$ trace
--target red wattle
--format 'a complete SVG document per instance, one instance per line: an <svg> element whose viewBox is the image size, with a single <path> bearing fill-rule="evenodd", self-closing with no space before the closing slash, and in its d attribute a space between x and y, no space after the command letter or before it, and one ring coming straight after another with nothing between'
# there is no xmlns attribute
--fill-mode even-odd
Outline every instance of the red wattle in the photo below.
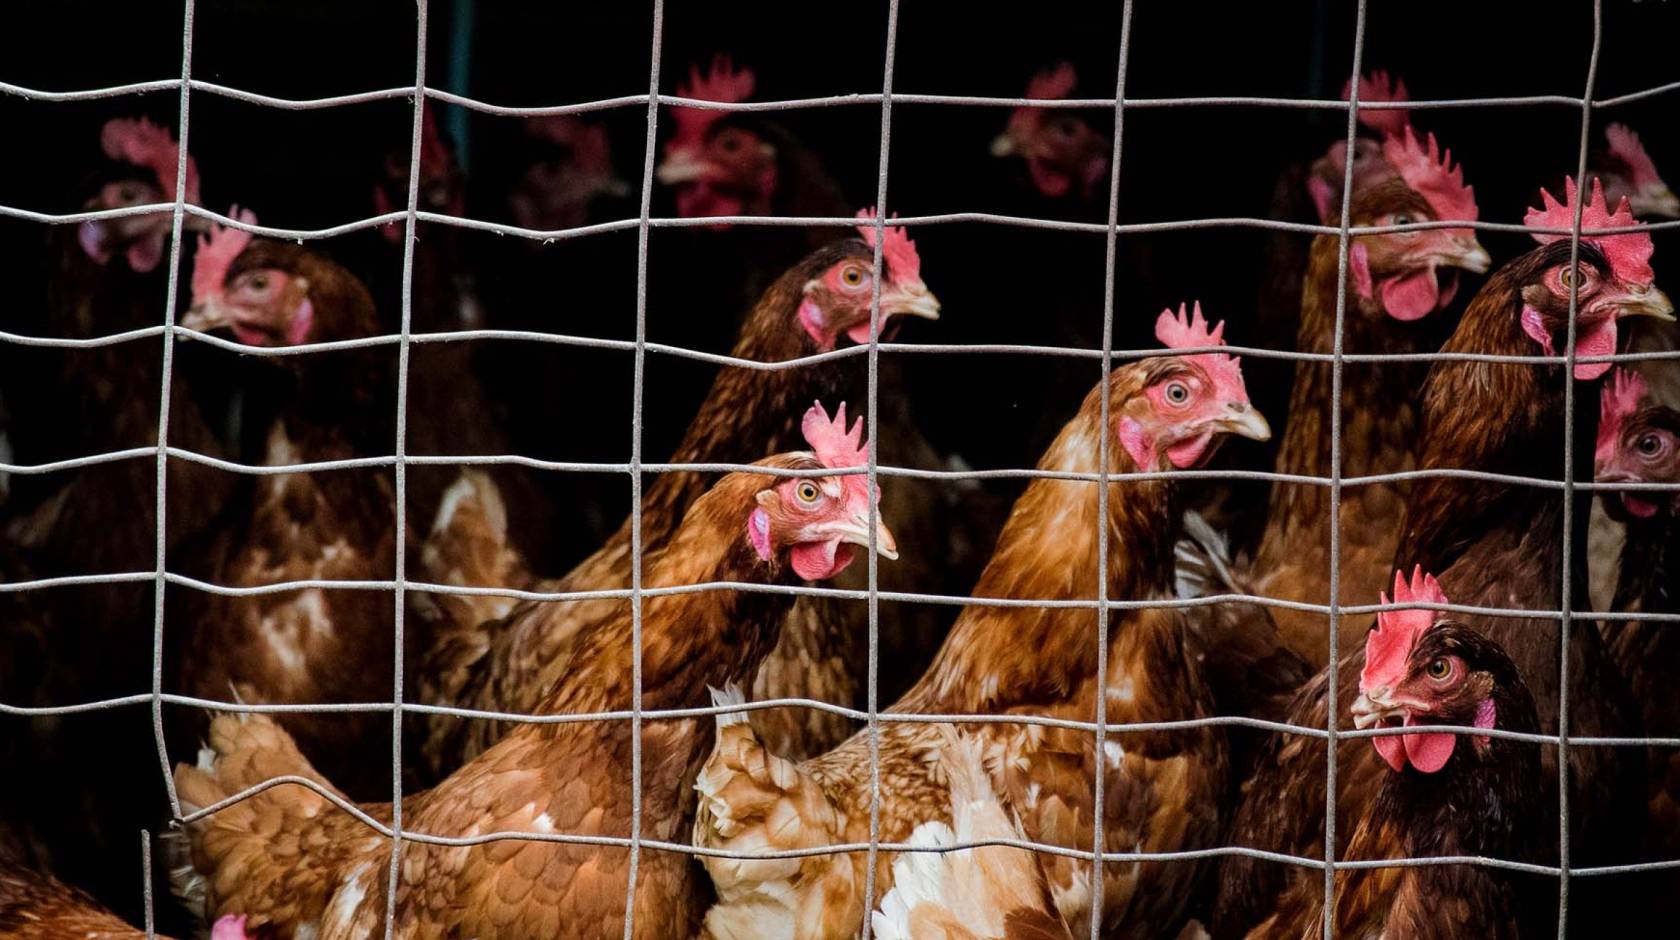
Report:
<svg viewBox="0 0 1680 940"><path fill-rule="evenodd" d="M1384 310L1395 319L1408 322L1423 318L1435 310L1440 302L1440 294L1434 269L1430 267L1409 274L1387 279L1380 285Z"/></svg>

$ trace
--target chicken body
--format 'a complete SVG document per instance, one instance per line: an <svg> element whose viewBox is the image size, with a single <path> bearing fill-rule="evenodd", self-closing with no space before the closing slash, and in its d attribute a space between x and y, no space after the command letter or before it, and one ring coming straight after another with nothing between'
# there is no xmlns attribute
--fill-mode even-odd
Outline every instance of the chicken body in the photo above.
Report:
<svg viewBox="0 0 1680 940"><path fill-rule="evenodd" d="M172 591L176 680L187 695L273 703L357 703L389 701L393 693L394 659L391 597L380 592L312 587L281 592L234 595ZM276 473L256 477L248 500L197 562L200 576L217 584L245 589L294 580L360 581L392 579L396 570L395 496L389 470L349 469L306 473ZM270 360L246 360L273 410L263 462L271 466L362 457L386 451L391 418L383 393L381 359L369 350L347 350ZM282 271L306 286L314 341L370 335L377 329L370 297L360 282L330 260L295 246L257 241L239 255L228 276L232 281L253 273L276 280ZM390 722L384 714L289 714L280 720L308 755L351 792L364 797L389 790L389 773L364 759L367 751L389 746Z"/></svg>
<svg viewBox="0 0 1680 940"><path fill-rule="evenodd" d="M424 701L506 712L530 712L564 672L567 652L579 634L613 614L616 600L587 600L525 603L513 608L505 619L488 622L449 620L439 626L420 679ZM727 366L719 374L671 461L675 463L731 462L784 450L800 441L799 409L814 399L861 398L862 357L769 372ZM863 637L856 628L856 603L807 597L798 599L758 681L762 694L852 703L864 659L854 654ZM782 275L754 309L731 355L752 361L777 362L820 351L798 321L807 286L837 265L872 263L872 251L859 240L825 246ZM704 492L713 475L692 471L661 472L646 484L640 513L645 570L664 548L686 508ZM534 589L558 592L628 588L631 576L631 521L626 519L614 536L562 578L536 582ZM423 750L433 771L441 775L487 748L509 729L504 723L430 717ZM792 749L842 739L851 726L846 720L826 712L798 710L755 711L753 722L780 746ZM889 426L882 444L897 437L900 427ZM884 497L896 498L884 481Z"/></svg>
<svg viewBox="0 0 1680 940"><path fill-rule="evenodd" d="M1538 754L1530 744L1507 739L1459 737L1445 766L1427 773L1408 765L1398 770L1385 769L1376 797L1361 810L1342 859L1363 861L1448 856L1475 856L1505 859L1529 858L1549 827L1540 795L1531 783L1539 772ZM1504 940L1526 935L1519 930L1524 919L1541 924L1551 916L1542 907L1549 886L1525 874L1489 867L1444 864L1418 867L1363 868L1340 871L1331 915L1335 937L1429 937ZM1413 673L1420 673L1434 655L1458 655L1477 686L1484 675L1492 695L1484 699L1497 727L1526 734L1539 732L1533 701L1510 659L1498 647L1469 628L1455 624L1435 625L1412 653ZM1324 901L1322 872L1302 869L1295 872L1272 915L1246 935L1252 940L1310 940L1323 934ZM1475 724L1473 706L1457 714L1437 714L1418 724ZM1361 747L1374 752L1369 741L1360 740Z"/></svg>
<svg viewBox="0 0 1680 940"><path fill-rule="evenodd" d="M1561 599L1563 501L1557 491L1430 477L1413 487L1395 563L1439 572L1440 583L1456 604L1555 611ZM1560 367L1442 361L1433 366L1424 389L1423 445L1419 466L1533 474L1533 454L1554 451L1561 434L1565 378ZM1321 743L1292 735L1275 735L1244 790L1230 836L1233 844L1305 855L1322 853L1325 757ZM1642 770L1626 749L1583 748L1570 750L1575 860L1614 858L1638 828L1630 795ZM1518 321L1544 271L1567 259L1567 245L1552 244L1503 266L1471 303L1444 351L1523 355L1535 347ZM1596 629L1570 632L1571 732L1580 735L1623 735L1639 727L1637 717ZM1557 726L1559 637L1556 619L1465 615L1464 621L1505 649L1536 700L1542 728ZM1218 937L1241 936L1273 908L1284 876L1277 866L1245 857L1222 861L1214 930ZM1338 831L1347 832L1382 784L1383 763L1361 740L1343 738L1338 751ZM1290 723L1321 728L1327 722L1327 682L1339 681L1338 701L1352 702L1365 653L1358 649L1298 692L1289 712ZM1592 416L1577 422L1577 479L1591 466ZM1554 754L1542 754L1541 782L1555 780ZM1584 583L1585 547L1577 547L1575 576ZM1573 528L1576 540L1585 540L1584 518ZM1587 500L1575 500L1574 511L1584 517Z"/></svg>
<svg viewBox="0 0 1680 940"><path fill-rule="evenodd" d="M182 886L188 892L207 891L211 909L247 912L254 928L290 933L315 929L323 937L373 936L383 927L390 842L309 790L269 789L191 826L195 865L205 881ZM396 891L398 937L617 937L623 935L630 853L625 847L511 839L467 846L403 845ZM632 724L620 720L520 725L438 786L404 799L403 820L409 830L458 837L513 832L630 838L633 804L625 772L632 759ZM710 591L651 596L642 603L642 708L692 708L706 704L708 687L743 680L767 653L791 598L781 593ZM725 477L691 508L665 554L647 570L648 587L731 581L789 584L794 578L783 553L763 561L745 535L756 497L779 481L761 474L737 473ZM221 717L212 722L210 746L197 767L178 767L177 780L184 801L201 807L279 774L297 774L327 785L279 727L263 716ZM642 727L642 839L681 840L692 822L694 777L712 742L700 719L646 721ZM545 715L628 709L633 695L630 605L619 600L613 615L579 635L560 682L538 706ZM643 849L634 894L636 938L688 938L705 907L704 884L691 860L683 854ZM765 465L806 470L819 466L807 453L767 458ZM390 820L389 804L366 807L375 819Z"/></svg>
<svg viewBox="0 0 1680 940"><path fill-rule="evenodd" d="M1185 654L1181 616L1175 610L1143 609L1114 614L1105 687L1097 683L1094 610L966 607L927 674L890 711L923 714L1028 714L1090 722L1099 695L1106 695L1109 722L1197 718L1212 711L1196 662ZM1201 727L1110 736L1099 754L1090 733L1042 725L965 725L982 750L1001 801L1030 839L1071 847L1088 846L1094 838L1091 793L1095 773L1106 773L1104 840L1112 851L1166 851L1212 844L1219 831L1218 797L1225 786L1224 736ZM796 765L780 759L739 726L727 732L702 775L703 797L694 835L697 846L734 850L807 848L869 840L870 741L859 733L834 750ZM704 937L851 937L869 909L863 894L865 855L761 860L705 859L720 900L707 914ZM1038 479L1018 501L974 594L979 597L1064 599L1090 596L1097 579L1097 492L1088 483ZM1161 481L1113 483L1109 500L1108 597L1169 597L1178 515L1171 485ZM952 798L945 729L932 724L887 722L880 727L880 839L906 841L917 826L946 814ZM1177 927L1200 865L1172 862L1140 866L1113 864L1104 871L1102 909L1106 930L1154 935ZM1117 370L1108 389L1094 390L1039 464L1040 469L1092 473L1098 468L1099 394L1111 395L1117 415L1161 359ZM1056 907L1078 933L1087 930L1094 901L1090 866L1068 858L1042 859ZM893 886L893 855L882 853L877 872L878 891ZM1111 472L1133 469L1120 447L1110 447Z"/></svg>
<svg viewBox="0 0 1680 940"><path fill-rule="evenodd" d="M964 940L1073 940L1057 910L1037 858L1030 851L999 845L947 851L905 853L894 860L894 885L873 917L874 932L884 940L913 940L920 937ZM938 847L998 840L1024 840L1024 835L999 801L977 743L952 734L947 751L952 824L932 820L917 827L909 839L911 845Z"/></svg>

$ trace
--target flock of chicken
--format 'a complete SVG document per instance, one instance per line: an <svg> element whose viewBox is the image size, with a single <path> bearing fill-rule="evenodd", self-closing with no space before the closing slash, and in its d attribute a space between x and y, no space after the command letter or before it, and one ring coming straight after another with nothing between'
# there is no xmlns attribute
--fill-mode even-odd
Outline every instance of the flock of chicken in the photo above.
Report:
<svg viewBox="0 0 1680 940"><path fill-rule="evenodd" d="M169 521L159 551L198 585L167 592L163 688L196 707L191 727L170 729L182 823L167 836L176 895L224 937L379 937L389 916L402 937L617 937L666 938L888 938L1040 938L1102 936L1317 937L1327 916L1338 936L1535 937L1555 930L1560 858L1577 868L1680 858L1680 754L1634 744L1558 747L1533 735L1626 739L1680 731L1680 701L1666 689L1680 646L1654 614L1675 613L1676 492L1680 445L1674 360L1601 361L1618 350L1672 348L1673 308L1652 273L1653 239L1634 218L1680 211L1635 134L1611 124L1588 181L1538 179L1531 251L1496 264L1469 226L1480 213L1465 172L1401 107L1365 111L1353 154L1340 142L1305 170L1306 220L1378 228L1347 240L1325 233L1278 275L1299 352L1397 355L1333 367L1327 354L1299 361L1286 415L1261 416L1215 317L1193 301L1158 314L1159 356L1122 362L1068 415L1011 511L951 502L927 488L938 473L864 475L872 436L882 467L945 467L902 404L884 400L864 429L865 357L833 355L793 368L722 367L670 463L747 465L728 473L678 469L648 475L638 512L570 572L535 571L512 533L540 510L520 467L502 463L392 482L391 454L394 409L378 391L390 347L303 348L392 332L372 281L320 250L188 218L191 297L175 347L240 349L243 414L260 416L261 472L241 475L187 363L177 363L167 403ZM859 347L943 312L907 230L863 213L855 237L818 228L740 262L761 277L731 355L766 364ZM657 174L683 215L836 214L809 153L755 114L677 108ZM53 572L60 557L153 546L155 465L146 458L80 467L61 491L6 506L8 581ZM161 294L131 289L168 266L170 214L153 212L64 229L47 330L84 339L154 321ZM158 434L157 366L131 375L98 360L35 379L78 416L31 425L22 401L7 399L17 457L114 450L110 416ZM955 569L969 598L934 650L905 662L908 689L867 729L849 714L869 685L869 611L854 593L761 588L866 586L873 551L884 587L939 592ZM407 384L409 453L498 452L494 394L460 344L419 343ZM1110 139L1069 113L1020 108L994 146L1043 197L1106 190ZM136 936L88 895L0 853L0 936ZM175 201L178 149L168 132L145 120L113 119L103 127L104 176L89 209ZM535 180L517 204L525 225L558 226L607 182L597 129L573 118L533 120L532 131L575 154L570 178ZM452 268L445 229L416 243L415 334L498 323ZM1208 501L1174 470L1202 469L1229 435L1267 442L1277 425L1276 480L1263 507ZM1571 882L1573 923L1643 924L1680 898L1674 868ZM47 625L72 619L150 635L149 581L97 604L24 591L8 616ZM427 117L419 186L424 207L457 211L461 171ZM1328 738L1265 724L1336 727L1335 852L1345 861L1324 897ZM753 76L719 61L680 89L688 97L745 101ZM880 604L882 649L931 606ZM1607 487L1571 498L1552 481L1567 425L1572 479ZM1065 65L1033 80L1029 97L1066 97L1074 77ZM1360 81L1361 101L1405 101L1405 87L1379 74ZM1619 615L1564 624L1551 612L1589 597ZM409 707L295 711L275 705L388 702L399 689ZM392 734L416 755L392 805ZM381 584L399 569L422 590L333 589L329 581ZM375 204L403 205L408 173L399 160ZM1260 520L1258 543L1234 549L1228 535L1245 512ZM1375 615L1325 613L1335 583L1342 606L1383 605ZM756 704L773 698L831 702L842 710ZM1437 855L1451 864L1381 865ZM199 198L189 157L185 199Z"/></svg>

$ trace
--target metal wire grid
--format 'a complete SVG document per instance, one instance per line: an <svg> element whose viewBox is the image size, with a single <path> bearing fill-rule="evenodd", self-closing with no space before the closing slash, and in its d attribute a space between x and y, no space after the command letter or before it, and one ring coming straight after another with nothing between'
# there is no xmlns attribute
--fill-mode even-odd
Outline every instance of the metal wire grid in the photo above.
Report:
<svg viewBox="0 0 1680 940"><path fill-rule="evenodd" d="M1239 479L1329 486L1334 506L1344 487L1444 476L1562 490L1565 499L1561 610L1547 611L1450 604L1405 605L1480 615L1555 618L1561 622L1560 717L1557 735L1442 725L1447 730L1559 747L1559 866L1477 857L1337 860L1334 853L1336 740L1398 733L1398 729L1337 730L1335 682L1329 688L1330 721L1324 729L1233 716L1108 725L1104 697L1098 696L1094 723L1037 716L879 714L878 687L878 601L1097 610L1098 683L1105 681L1110 611L1244 602L1328 614L1331 662L1337 659L1337 623L1342 615L1367 615L1398 605L1339 605L1339 528L1331 520L1329 605L1237 594L1162 601L1107 598L1106 527L1100 527L1097 598L1045 601L880 591L875 552L869 552L867 590L715 582L659 588L641 586L641 474L683 470L809 476L819 471L780 470L732 463L678 464L643 462L641 443L645 356L650 352L769 372L862 354L868 361L868 425L876 427L879 353L1020 353L1099 359L1105 381L1116 357L1128 360L1159 354L1156 349L1113 349L1115 251L1119 235L1235 226L1338 236L1341 252L1334 346L1330 354L1221 346L1222 351L1332 365L1333 397L1339 401L1343 363L1425 360L1556 363L1559 357L1440 353L1356 354L1343 350L1346 249L1351 236L1461 226L1486 231L1566 233L1576 259L1583 230L1580 204L1568 230L1488 222L1352 226L1349 216L1353 146L1360 109L1559 105L1581 110L1577 179L1585 178L1591 113L1680 90L1680 80L1616 97L1593 99L1602 35L1602 0L1593 0L1593 41L1583 96L1550 95L1360 103L1353 87L1348 101L1240 96L1127 99L1125 85L1132 20L1132 0L1123 3L1115 97L1056 100L895 93L892 87L900 3L890 0L882 93L726 104L659 93L664 0L654 0L648 93L552 107L514 108L425 87L428 0L418 0L415 85L326 98L285 100L192 78L194 0L184 0L181 78L53 93L0 82L0 92L38 101L79 101L175 89L180 94L176 202L111 210L53 214L0 205L0 216L56 225L170 212L173 232L163 324L84 340L0 333L0 340L34 346L94 347L162 335L163 367L158 444L33 465L0 464L5 473L39 474L149 456L156 461L158 535L155 570L38 579L0 584L0 592L146 580L155 583L152 692L67 705L28 708L0 703L0 715L61 715L147 704L174 819L189 823L277 785L304 785L392 841L385 936L392 934L401 842L466 847L511 839L623 847L631 851L624 937L633 932L635 878L641 847L715 857L793 858L864 851L869 909L874 909L876 853L1001 845L1092 861L1093 938L1100 932L1102 862L1196 860L1235 854L1322 870L1328 898L1337 870L1469 863L1559 878L1559 936L1567 934L1569 879L1680 867L1676 860L1581 868L1569 864L1568 752L1571 746L1680 746L1680 738L1573 737L1568 730L1568 644L1572 619L1599 615L1571 609L1571 503L1575 492L1613 488L1575 480L1569 459L1562 480L1443 468L1345 478L1340 465L1341 414L1334 408L1330 477L1258 471L1106 472L1108 439L1101 437L1098 474L1030 470L934 471L880 466L872 432L866 466L852 473L936 479L1048 478L1106 482L1133 479ZM878 103L882 109L870 341L862 346L775 363L760 363L646 340L647 246L650 228L718 224L853 227L852 218L656 218L649 215L658 113L661 104L725 111L767 111ZM513 464L548 470L628 473L632 484L632 577L629 589L561 593L452 586L408 579L401 551L390 581L294 581L236 589L168 572L161 529L167 511L166 462L171 457L256 476L390 465L395 471L398 545L406 527L407 466ZM1102 774L1094 775L1095 832L1091 851L1015 839L992 839L933 849L880 841L879 725L884 722L971 724L1008 722L1091 731L1099 749L1107 733L1215 726L1248 727L1327 740L1326 849L1321 859L1235 846L1160 853L1104 851ZM396 649L401 650L408 590L552 601L619 597L631 600L634 697L628 711L557 715L529 715L403 702L401 652L390 703L243 705L162 692L163 598L168 584L236 597L311 588L394 592ZM289 110L307 110L398 98L436 100L496 116L574 114L641 104L648 114L638 218L546 232L418 210L420 107L413 109L408 199L405 209L312 231L251 225L185 202L185 173L193 91ZM641 838L641 722L647 719L694 718L772 707L809 707L868 722L871 759L870 840L801 850L741 853ZM1098 350L1050 346L902 344L879 342L881 238L885 226L977 223L1104 233L1106 242L1102 347ZM403 830L401 813L402 713L408 712L535 723L628 720L632 727L632 833L626 838L519 831L452 837ZM545 342L634 352L632 449L629 463L544 461L518 455L422 456L406 454L408 361L411 344L480 339ZM1119 186L1125 111L1136 108L1223 106L1340 110L1347 114L1348 154L1338 226L1237 217L1122 224L1119 220ZM651 710L640 707L642 598L727 589L865 600L869 609L868 703L865 711L803 698L768 700L738 706ZM399 361L395 450L393 456L253 466L169 446L168 417L174 342L179 334L249 355L282 356L394 343ZM885 206L893 102L986 107L1113 108L1114 127L1108 222L1095 224L981 213L953 213L889 219ZM406 232L399 333L282 348L252 348L175 324L183 221L188 214L258 234L302 242L401 221ZM638 231L636 332L633 342L493 328L417 334L411 331L414 232L420 221L549 241L633 228ZM163 704L252 713L390 711L393 722L393 820L388 826L304 777L278 777L185 816L176 797L162 727ZM1674 359L1675 351L1577 357L1572 317L1563 357L1567 369L1579 363ZM1367 0L1358 0L1351 73L1361 71L1367 16ZM153 932L149 834L142 834L146 931ZM1566 383L1564 453L1570 452L1575 431L1573 384ZM1627 620L1676 621L1678 614L1617 614ZM1675 484L1617 485L1613 489L1674 490ZM1099 518L1105 518L1109 487L1099 484ZM1677 221L1640 226L1647 231L1680 227ZM1630 231L1622 228L1586 229L1588 235ZM1327 909L1323 935L1334 933Z"/></svg>

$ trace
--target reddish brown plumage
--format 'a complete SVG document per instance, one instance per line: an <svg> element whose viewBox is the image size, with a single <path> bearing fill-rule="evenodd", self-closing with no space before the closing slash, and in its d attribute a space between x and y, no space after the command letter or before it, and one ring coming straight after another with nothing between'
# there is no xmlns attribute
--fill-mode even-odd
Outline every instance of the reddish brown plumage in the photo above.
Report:
<svg viewBox="0 0 1680 940"><path fill-rule="evenodd" d="M1108 774L1105 833L1111 851L1162 851L1210 845L1218 832L1218 799L1225 785L1224 738L1208 729L1163 730L1111 736L1100 756L1088 732L1021 725L967 726L999 773L992 783L1029 838L1074 847L1091 843L1091 780L1100 767ZM1108 597L1134 599L1170 596L1178 516L1174 484L1159 480L1112 483L1106 522L1097 517L1097 490L1088 482L1037 479L1017 502L974 593L978 597L1051 600L1092 597L1097 583L1097 526L1108 525ZM1027 714L1091 721L1097 695L1094 610L1074 608L1041 609L975 605L965 608L925 677L890 710L895 712ZM695 843L713 848L805 848L869 838L870 746L866 733L796 767L767 754L736 725L704 772ZM850 937L865 916L861 854L760 863L706 862L724 901L708 912L708 936ZM1181 616L1172 609L1116 611L1110 625L1107 717L1113 723L1192 718L1208 715L1212 707L1196 661L1185 653ZM881 839L903 841L918 824L947 814L950 800L939 725L886 722L880 727ZM1181 360L1163 357L1116 369L1108 386L1094 389L1039 463L1040 470L1096 473L1100 436L1110 435L1108 470L1122 473L1136 466L1112 430L1098 422L1103 395L1117 423L1150 407L1141 391L1186 367ZM1179 926L1199 864L1172 862L1144 866L1112 865L1105 876L1104 920L1110 930L1153 935ZM1080 934L1089 916L1088 865L1068 858L1042 857L1059 910ZM881 893L892 886L891 854L881 855L876 884Z"/></svg>
<svg viewBox="0 0 1680 940"><path fill-rule="evenodd" d="M288 932L313 924L326 937L346 928L376 930L382 922L389 843L302 789L282 788L263 792L191 827L195 864L207 879L212 909L249 912L253 928ZM626 849L513 840L459 848L406 845L396 900L400 929L415 937L496 936L620 937L629 857ZM552 832L619 837L630 836L630 723L611 721L521 725L435 788L406 798L403 818L408 829L454 836L501 831ZM768 651L791 598L783 594L722 590L653 596L642 601L643 708L664 709L706 705L709 687L743 680ZM649 588L730 580L785 584L793 580L779 534L770 560L761 560L748 537L747 519L777 478L738 472L725 477L694 504L645 575ZM321 779L283 732L264 716L217 718L205 764L176 770L182 799L199 807L276 774L294 773ZM686 836L694 805L692 782L712 738L702 719L647 721L643 726L643 838L678 841ZM630 602L616 601L612 615L579 631L558 683L536 708L549 714L628 709L632 695ZM689 937L703 909L706 887L686 855L643 850L636 893L637 937ZM760 461L767 466L808 469L820 466L807 454L787 454ZM389 806L369 806L375 818L389 818Z"/></svg>
<svg viewBox="0 0 1680 940"><path fill-rule="evenodd" d="M212 595L184 589L171 592L178 684L185 693L206 698L270 702L389 702L393 683L393 606L388 592L311 588L245 596ZM394 490L390 470L378 468L255 476L249 501L229 522L193 573L216 584L245 588L292 580L388 580L395 574ZM273 465L362 457L390 452L392 412L383 378L384 351L348 350L243 361L256 385L271 384L274 410L264 462ZM309 342L371 335L378 329L371 300L361 284L331 260L299 246L256 240L237 258L227 276L230 281L250 272L279 271L302 283L314 314ZM298 737L302 750L354 793L374 794L390 788L388 770L376 768L364 755L388 746L391 722L384 714L287 715L281 722ZM198 305L188 319L204 315Z"/></svg>
<svg viewBox="0 0 1680 940"><path fill-rule="evenodd" d="M1432 476L1414 483L1395 559L1396 566L1436 571L1449 597L1459 604L1556 610L1560 597L1562 498L1557 490ZM1558 473L1561 467L1535 466L1535 454L1555 453L1563 418L1564 373L1559 365L1442 361L1434 365L1424 387L1421 466L1535 475ZM1308 855L1321 854L1325 756L1318 741L1277 734L1245 788L1230 840L1236 844ZM1570 751L1575 859L1611 860L1614 845L1628 845L1638 760L1625 749L1580 748ZM1470 304L1444 351L1528 355L1537 348L1518 322L1523 304L1541 302L1534 287L1548 269L1569 258L1567 242L1534 250L1502 267ZM1638 728L1624 689L1594 629L1571 631L1572 735L1617 735ZM1542 727L1556 727L1558 695L1558 623L1545 617L1516 619L1467 615L1463 621L1504 647L1535 697ZM1282 873L1276 865L1234 857L1223 862L1215 935L1238 937L1275 905ZM1373 750L1344 738L1339 750L1340 832L1375 798L1383 767ZM1320 728L1326 723L1326 676L1321 674L1295 697L1289 721ZM1575 411L1577 480L1589 473L1597 407ZM1339 701L1352 702L1365 652L1358 649L1339 663ZM1584 542L1586 500L1576 499L1574 537ZM1603 258L1583 244L1582 263L1603 266ZM1544 787L1557 777L1549 766L1539 776ZM1577 570L1585 564L1585 546L1576 546Z"/></svg>
<svg viewBox="0 0 1680 940"><path fill-rule="evenodd" d="M69 886L46 874L0 862L0 936L12 940L141 940L147 936L146 932L123 921L87 894Z"/></svg>
<svg viewBox="0 0 1680 940"><path fill-rule="evenodd" d="M447 621L439 628L420 674L423 701L510 712L529 712L560 676L559 657L579 632L613 614L613 601L583 601L521 604L505 619L487 623ZM670 461L674 463L739 462L801 445L798 415L814 400L862 400L862 356L768 372L731 366L722 369ZM860 687L864 631L857 627L861 604L803 597L789 614L789 627L766 663L758 688L760 694L853 703ZM873 254L860 240L844 240L818 250L783 274L752 310L731 355L755 362L778 362L822 351L798 317L809 284L840 263L860 263L867 269ZM692 471L659 473L645 480L640 533L647 566L664 548L682 515L715 476ZM600 549L562 578L539 582L541 590L580 591L629 587L632 558L630 522L629 518ZM430 718L423 750L434 772L442 774L482 751L508 730L502 723ZM843 739L850 722L825 712L780 710L756 712L752 721L782 747L813 748ZM921 437L890 417L901 414L885 404L881 461L890 464L899 447L914 447ZM869 316L865 297L861 308L836 306L829 323L851 325ZM901 481L883 479L883 498L896 505L929 502L909 498ZM916 522L903 534L909 544L929 545L928 523ZM914 519L929 520L929 509L918 508Z"/></svg>

